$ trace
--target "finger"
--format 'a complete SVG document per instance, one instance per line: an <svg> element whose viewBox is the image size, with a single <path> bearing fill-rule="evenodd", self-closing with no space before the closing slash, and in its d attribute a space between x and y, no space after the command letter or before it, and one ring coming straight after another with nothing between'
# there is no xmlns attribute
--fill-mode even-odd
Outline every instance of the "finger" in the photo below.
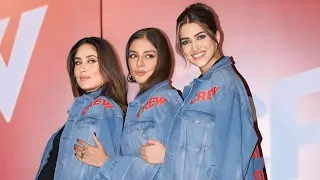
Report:
<svg viewBox="0 0 320 180"><path fill-rule="evenodd" d="M103 147L103 146L100 142L96 135L96 133L94 133L93 138L94 141L97 147Z"/></svg>
<svg viewBox="0 0 320 180"><path fill-rule="evenodd" d="M143 156L146 154L144 150L142 150L141 152L140 150L140 155Z"/></svg>
<svg viewBox="0 0 320 180"><path fill-rule="evenodd" d="M150 139L150 140L147 141L147 144L151 145L150 144L152 145L161 144L159 141Z"/></svg>
<svg viewBox="0 0 320 180"><path fill-rule="evenodd" d="M146 163L147 161L147 159L145 155L141 155L141 157Z"/></svg>
<svg viewBox="0 0 320 180"><path fill-rule="evenodd" d="M76 150L75 153L76 157L81 159L82 157L82 153L83 155L82 151L80 151Z"/></svg>
<svg viewBox="0 0 320 180"><path fill-rule="evenodd" d="M78 154L75 154L76 157L81 163L82 161L81 155L80 157Z"/></svg>
<svg viewBox="0 0 320 180"><path fill-rule="evenodd" d="M140 151L144 151L146 147L145 145L140 147Z"/></svg>
<svg viewBox="0 0 320 180"><path fill-rule="evenodd" d="M80 151L80 152L86 149L84 149L84 148L76 144L74 146L74 150L76 151Z"/></svg>
<svg viewBox="0 0 320 180"><path fill-rule="evenodd" d="M86 149L89 149L87 148L93 147L93 146L80 139L79 139L76 141Z"/></svg>

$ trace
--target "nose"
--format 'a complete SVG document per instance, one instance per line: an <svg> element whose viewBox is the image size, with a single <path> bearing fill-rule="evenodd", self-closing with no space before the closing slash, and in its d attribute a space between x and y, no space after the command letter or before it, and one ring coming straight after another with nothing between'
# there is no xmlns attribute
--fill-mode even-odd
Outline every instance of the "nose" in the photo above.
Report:
<svg viewBox="0 0 320 180"><path fill-rule="evenodd" d="M137 61L137 65L136 63L137 67L143 67L144 65L144 59L141 57L139 57Z"/></svg>
<svg viewBox="0 0 320 180"><path fill-rule="evenodd" d="M80 66L80 73L86 72L87 70L87 68L85 64L83 62Z"/></svg>
<svg viewBox="0 0 320 180"><path fill-rule="evenodd" d="M196 41L192 41L192 49L193 51L197 51L199 48L199 46L197 42Z"/></svg>

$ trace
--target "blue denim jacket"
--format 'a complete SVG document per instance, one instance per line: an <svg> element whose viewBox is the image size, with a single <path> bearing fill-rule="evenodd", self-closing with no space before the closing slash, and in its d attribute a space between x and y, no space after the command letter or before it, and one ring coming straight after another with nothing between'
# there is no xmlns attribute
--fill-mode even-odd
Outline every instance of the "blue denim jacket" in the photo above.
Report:
<svg viewBox="0 0 320 180"><path fill-rule="evenodd" d="M231 62L228 57L224 57L218 62L206 73L201 77L191 82L190 85L185 87L183 93L184 102L175 117L166 146L166 153L165 160L158 175L158 179L165 180L243 180L245 179L253 180L253 161L251 157L257 142L257 136L254 129L250 104L246 90L241 80L234 70Z"/></svg>
<svg viewBox="0 0 320 180"><path fill-rule="evenodd" d="M81 139L90 144L95 145L93 138L94 131L103 145L108 155L113 156L119 155L120 151L121 136L123 124L123 112L119 105L117 104L109 97L101 95L101 88L99 90L77 97L68 112L68 119L66 123L60 139L59 151L54 178L56 180L85 180L92 179L97 173L99 169L95 167L86 165L77 159L74 152L74 146L77 142L77 139ZM53 141L57 133L55 133L49 140L44 151L38 172L36 176L36 180L38 178L39 174L49 158L49 154L52 149Z"/></svg>
<svg viewBox="0 0 320 180"><path fill-rule="evenodd" d="M140 146L144 146L148 139L158 140L162 143L166 141L173 121L173 117L180 106L182 101L182 99L176 90L169 85L168 81L164 81L154 86L145 92L137 96L135 100L129 104L122 136L121 148L123 156L111 156L100 169L98 174L95 179L98 180L146 180L155 178L161 165L159 164L147 164L140 156Z"/></svg>

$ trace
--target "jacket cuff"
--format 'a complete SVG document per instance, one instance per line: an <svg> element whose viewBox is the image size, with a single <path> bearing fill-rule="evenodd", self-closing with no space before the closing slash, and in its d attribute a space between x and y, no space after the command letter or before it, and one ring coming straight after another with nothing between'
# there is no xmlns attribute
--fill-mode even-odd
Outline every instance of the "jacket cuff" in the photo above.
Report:
<svg viewBox="0 0 320 180"><path fill-rule="evenodd" d="M101 166L97 174L94 179L95 180L107 179L106 180L110 179L113 172L115 168L118 163L118 160L115 158L111 157L107 160L106 160L102 167Z"/></svg>

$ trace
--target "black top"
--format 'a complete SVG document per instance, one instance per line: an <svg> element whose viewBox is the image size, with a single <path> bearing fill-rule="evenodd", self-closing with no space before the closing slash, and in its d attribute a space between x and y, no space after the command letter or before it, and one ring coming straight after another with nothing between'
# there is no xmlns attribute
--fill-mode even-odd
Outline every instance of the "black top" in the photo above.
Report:
<svg viewBox="0 0 320 180"><path fill-rule="evenodd" d="M64 129L64 125L59 131L55 137L53 141L53 147L49 155L49 156L48 160L46 164L41 171L39 175L38 180L53 180L54 178L54 176L56 165L58 155L60 140L61 135Z"/></svg>

